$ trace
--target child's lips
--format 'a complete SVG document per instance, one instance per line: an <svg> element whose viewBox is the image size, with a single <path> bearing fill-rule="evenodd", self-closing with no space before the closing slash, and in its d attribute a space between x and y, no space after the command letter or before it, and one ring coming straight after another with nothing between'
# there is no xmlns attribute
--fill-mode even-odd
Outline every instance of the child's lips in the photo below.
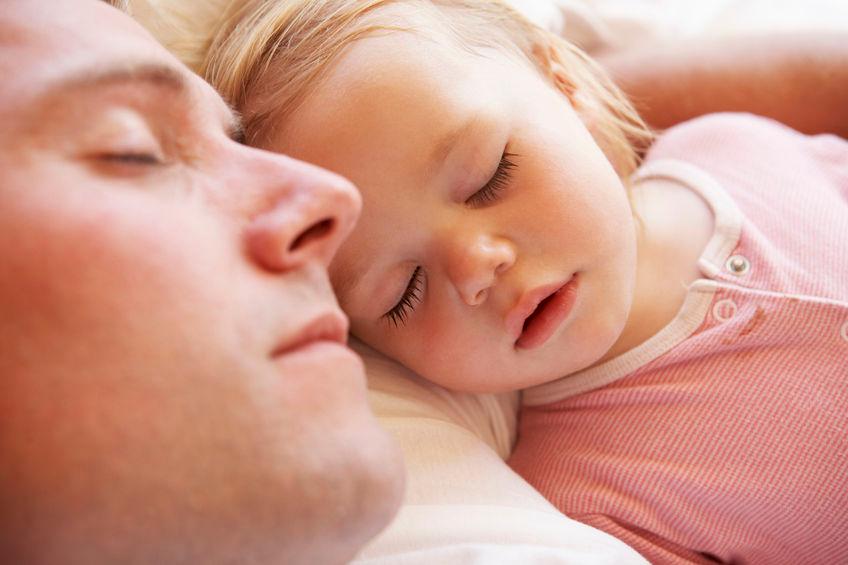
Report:
<svg viewBox="0 0 848 565"><path fill-rule="evenodd" d="M567 280L552 284L538 287L524 294L516 305L509 313L506 319L507 332L514 339L515 347L523 349L532 349L542 345L549 339L571 312L576 298L578 283L578 278L576 274Z"/></svg>

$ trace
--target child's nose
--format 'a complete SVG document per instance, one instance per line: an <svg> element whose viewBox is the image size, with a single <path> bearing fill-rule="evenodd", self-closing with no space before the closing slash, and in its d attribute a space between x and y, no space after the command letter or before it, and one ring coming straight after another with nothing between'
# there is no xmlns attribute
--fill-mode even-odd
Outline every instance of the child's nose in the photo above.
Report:
<svg viewBox="0 0 848 565"><path fill-rule="evenodd" d="M511 243L503 239L484 236L477 236L470 241L459 244L449 267L454 284L463 301L470 306L478 306L485 302L498 277L510 269L515 261L515 251Z"/></svg>
<svg viewBox="0 0 848 565"><path fill-rule="evenodd" d="M277 183L269 183L268 194L263 209L253 217L245 232L246 246L252 258L264 269L276 272L291 270L313 261L328 266L340 245L352 230L361 210L361 199L355 187L346 179L323 169L292 159L274 156L279 174Z"/></svg>

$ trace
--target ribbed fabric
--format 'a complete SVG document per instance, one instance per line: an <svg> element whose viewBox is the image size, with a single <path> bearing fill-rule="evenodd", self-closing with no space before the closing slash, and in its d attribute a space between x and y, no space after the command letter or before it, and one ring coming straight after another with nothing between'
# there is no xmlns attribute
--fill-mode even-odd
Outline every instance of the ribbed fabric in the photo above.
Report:
<svg viewBox="0 0 848 565"><path fill-rule="evenodd" d="M786 565L848 563L848 143L833 136L807 137L771 121L744 115L722 114L699 119L669 130L652 149L636 180L661 177L695 189L709 202L716 217L716 232L698 262L705 277L692 285L679 316L648 342L598 367L526 391L511 466L569 516L618 536L654 563L723 562Z"/></svg>

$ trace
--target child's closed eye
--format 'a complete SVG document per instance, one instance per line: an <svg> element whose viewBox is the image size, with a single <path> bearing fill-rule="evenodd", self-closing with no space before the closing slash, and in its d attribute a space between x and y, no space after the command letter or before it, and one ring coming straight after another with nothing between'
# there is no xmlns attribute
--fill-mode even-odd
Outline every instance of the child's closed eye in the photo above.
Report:
<svg viewBox="0 0 848 565"><path fill-rule="evenodd" d="M424 275L422 268L418 265L413 272L408 284L401 298L395 306L381 317L391 322L396 327L403 325L415 306L421 299L422 288Z"/></svg>
<svg viewBox="0 0 848 565"><path fill-rule="evenodd" d="M466 199L465 204L472 207L484 207L496 201L502 191L506 188L511 177L512 172L516 167L516 163L511 159L518 156L515 154L504 150L497 168L493 175L483 187Z"/></svg>

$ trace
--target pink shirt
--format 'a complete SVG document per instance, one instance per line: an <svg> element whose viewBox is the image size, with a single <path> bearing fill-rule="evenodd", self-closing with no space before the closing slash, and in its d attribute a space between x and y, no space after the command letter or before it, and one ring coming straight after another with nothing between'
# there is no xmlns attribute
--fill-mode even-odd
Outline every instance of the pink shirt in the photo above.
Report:
<svg viewBox="0 0 848 565"><path fill-rule="evenodd" d="M745 115L724 114L702 118L671 129L654 145L635 182L658 177L680 183L702 195L714 211L716 230L698 262L703 278L692 284L680 312L671 323L641 346L592 369L525 391L517 444L509 464L567 515L620 537L654 563L721 562L800 565L848 563L848 143L833 136L807 137L774 122Z"/></svg>

